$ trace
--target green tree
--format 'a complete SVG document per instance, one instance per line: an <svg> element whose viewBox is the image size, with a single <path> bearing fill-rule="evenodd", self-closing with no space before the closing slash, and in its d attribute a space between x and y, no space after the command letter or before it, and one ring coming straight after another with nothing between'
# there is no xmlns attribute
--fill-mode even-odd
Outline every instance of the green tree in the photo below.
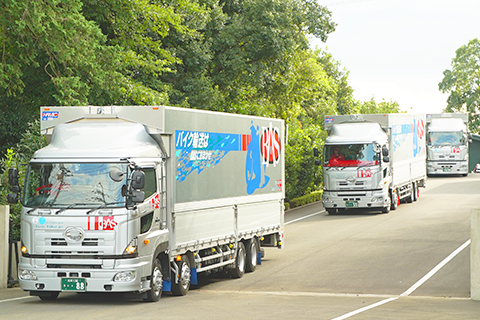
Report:
<svg viewBox="0 0 480 320"><path fill-rule="evenodd" d="M463 46L456 50L456 55L451 64L452 69L448 69L443 72L444 78L439 84L439 90L443 93L448 93L447 106L444 112L468 112L469 116L469 128L471 132L478 132L480 124L480 43L480 39L472 39L468 44Z"/></svg>
<svg viewBox="0 0 480 320"><path fill-rule="evenodd" d="M379 103L377 103L372 96L372 99L368 101L356 101L353 109L353 113L360 114L369 114L392 113L401 113L402 111L399 106L398 102L392 101L388 102L388 101L383 100Z"/></svg>
<svg viewBox="0 0 480 320"><path fill-rule="evenodd" d="M6 152L0 163L1 173L0 196L0 204L4 205L7 204L7 196L10 192L10 188L7 183L8 181L8 169L13 168L17 168L19 171L19 182L22 186L25 176L25 165L31 159L35 151L47 145L46 139L40 133L40 123L37 119L35 122L29 124L18 143ZM20 236L20 222L21 204L16 204L14 205L10 205L10 220L12 223L12 227L11 234L13 238L18 240Z"/></svg>

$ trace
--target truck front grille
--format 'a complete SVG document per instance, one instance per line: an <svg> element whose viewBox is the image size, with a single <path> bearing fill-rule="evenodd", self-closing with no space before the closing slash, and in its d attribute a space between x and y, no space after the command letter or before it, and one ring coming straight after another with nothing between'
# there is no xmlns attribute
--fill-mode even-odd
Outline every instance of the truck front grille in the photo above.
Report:
<svg viewBox="0 0 480 320"><path fill-rule="evenodd" d="M75 246L78 244L70 244L63 238L51 238L46 240L47 244L47 245L54 246L64 246L75 245ZM99 239L97 238L85 238L81 244L83 246L98 246L99 244Z"/></svg>

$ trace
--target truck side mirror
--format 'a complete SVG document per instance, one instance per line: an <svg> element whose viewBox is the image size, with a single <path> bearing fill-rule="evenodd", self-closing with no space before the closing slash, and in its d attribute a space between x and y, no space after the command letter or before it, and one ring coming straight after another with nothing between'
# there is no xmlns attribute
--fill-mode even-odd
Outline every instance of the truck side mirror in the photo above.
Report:
<svg viewBox="0 0 480 320"><path fill-rule="evenodd" d="M318 157L319 155L319 151L317 147L316 146L313 150L314 154L314 157Z"/></svg>
<svg viewBox="0 0 480 320"><path fill-rule="evenodd" d="M388 157L389 155L389 151L387 147L385 146L383 146L382 151L383 158L384 157ZM386 162L388 162L387 160Z"/></svg>
<svg viewBox="0 0 480 320"><path fill-rule="evenodd" d="M18 193L11 193L7 195L7 202L11 204L17 204L18 202Z"/></svg>
<svg viewBox="0 0 480 320"><path fill-rule="evenodd" d="M144 200L145 196L145 192L140 190L133 190L131 194L131 200L135 203L142 203Z"/></svg>
<svg viewBox="0 0 480 320"><path fill-rule="evenodd" d="M14 168L10 168L8 171L8 181L9 185L13 187L18 186L19 182L19 180L18 169Z"/></svg>
<svg viewBox="0 0 480 320"><path fill-rule="evenodd" d="M135 170L132 175L131 188L134 189L143 189L145 186L145 174L144 172L140 170Z"/></svg>
<svg viewBox="0 0 480 320"><path fill-rule="evenodd" d="M383 159L384 162L388 163L390 160L389 161L389 156L384 156Z"/></svg>

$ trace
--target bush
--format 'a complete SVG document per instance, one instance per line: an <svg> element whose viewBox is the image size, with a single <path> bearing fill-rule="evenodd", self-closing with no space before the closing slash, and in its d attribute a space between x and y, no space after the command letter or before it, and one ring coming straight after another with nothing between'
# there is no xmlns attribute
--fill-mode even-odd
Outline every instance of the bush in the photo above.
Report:
<svg viewBox="0 0 480 320"><path fill-rule="evenodd" d="M287 205L288 203L288 209L297 207L311 203L316 202L321 200L322 198L323 191L315 191L311 193L294 199L293 199L289 202L285 204L285 208L287 209Z"/></svg>

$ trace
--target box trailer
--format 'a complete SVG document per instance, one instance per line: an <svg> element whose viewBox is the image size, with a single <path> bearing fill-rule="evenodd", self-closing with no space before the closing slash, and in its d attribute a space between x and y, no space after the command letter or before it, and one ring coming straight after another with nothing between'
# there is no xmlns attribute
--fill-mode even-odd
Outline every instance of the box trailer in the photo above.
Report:
<svg viewBox="0 0 480 320"><path fill-rule="evenodd" d="M283 120L163 106L82 106L78 107L41 107L41 130L49 142L48 146L35 152L28 166L22 194L18 185L18 169L10 169L9 178L14 193L8 195L11 203L22 200L21 225L22 256L19 265L19 280L21 288L45 300L55 299L60 292L131 292L147 301L157 301L163 293L171 291L174 295L185 295L191 284L197 284L197 274L223 270L237 279L247 272L254 271L262 256L264 246L282 248L284 235L284 124Z"/></svg>
<svg viewBox="0 0 480 320"><path fill-rule="evenodd" d="M328 133L323 150L323 205L331 215L342 209L350 209L361 208L381 210L386 213L397 208L398 204L403 200L410 202L416 201L419 194L418 187L426 187L426 175L425 160L426 156L425 139L425 115L397 114L359 114L353 115L325 116L324 126Z"/></svg>

